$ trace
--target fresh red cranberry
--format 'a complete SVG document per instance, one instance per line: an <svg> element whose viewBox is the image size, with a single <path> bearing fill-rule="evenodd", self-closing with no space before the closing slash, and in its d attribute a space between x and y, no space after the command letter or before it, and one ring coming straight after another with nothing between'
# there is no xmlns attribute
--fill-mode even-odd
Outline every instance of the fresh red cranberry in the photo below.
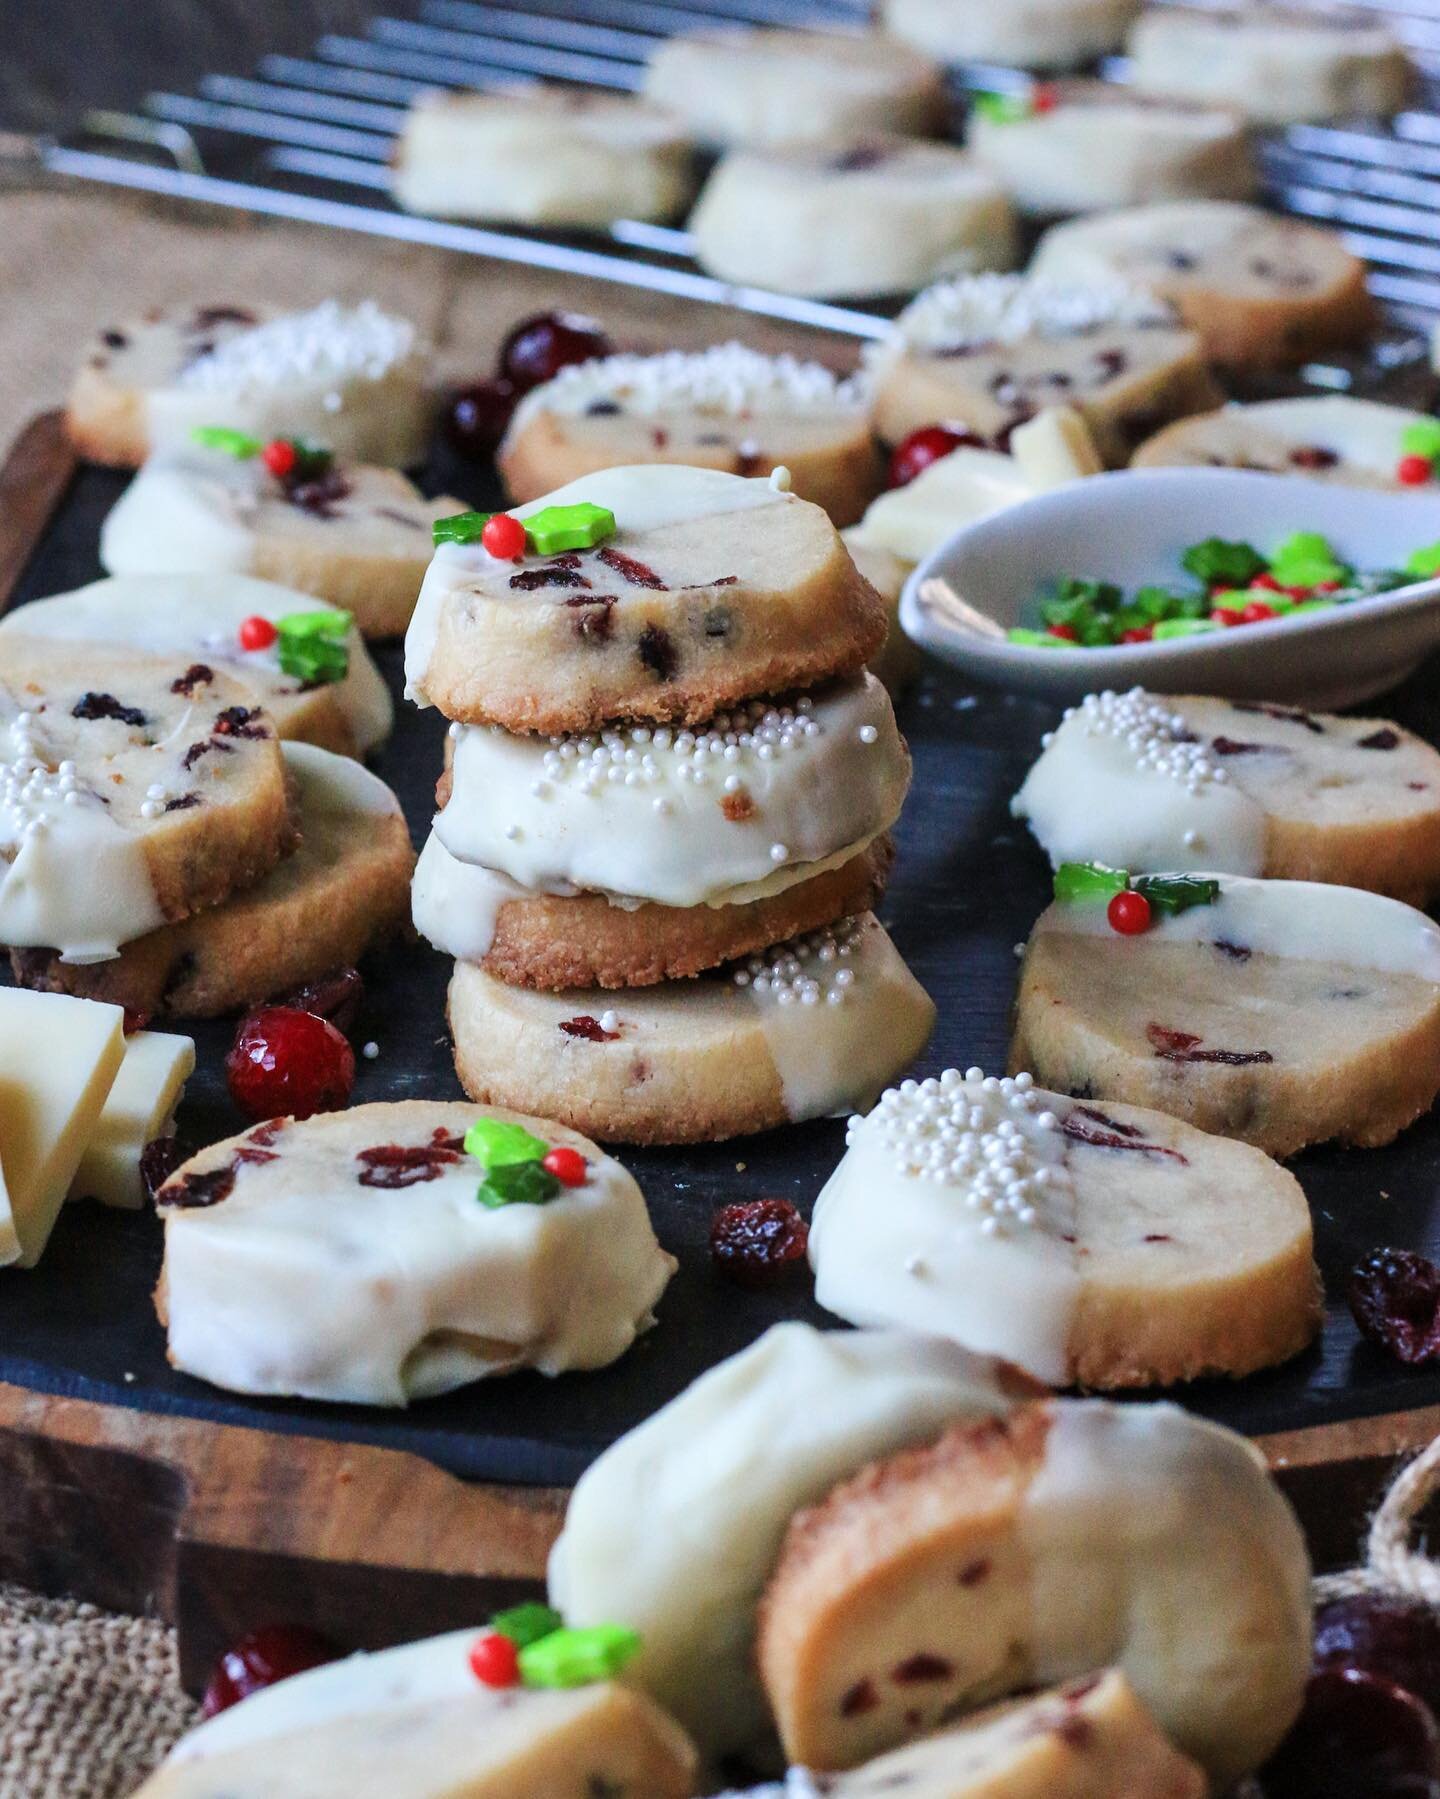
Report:
<svg viewBox="0 0 1440 1799"><path fill-rule="evenodd" d="M542 1166L559 1180L566 1187L580 1187L588 1179L589 1163L580 1152L569 1146L557 1146L549 1151L543 1159Z"/></svg>
<svg viewBox="0 0 1440 1799"><path fill-rule="evenodd" d="M518 560L525 554L526 530L522 521L507 513L496 513L485 523L481 535L482 546L493 557L503 560Z"/></svg>
<svg viewBox="0 0 1440 1799"><path fill-rule="evenodd" d="M791 1203L776 1198L725 1205L715 1212L710 1233L710 1255L718 1271L737 1284L754 1290L771 1286L804 1261L808 1244L808 1226Z"/></svg>
<svg viewBox="0 0 1440 1799"><path fill-rule="evenodd" d="M278 629L270 620L260 615L252 615L241 622L238 631L238 638L241 648L247 651L257 651L268 647L275 642L278 636Z"/></svg>
<svg viewBox="0 0 1440 1799"><path fill-rule="evenodd" d="M307 1670L338 1660L344 1652L319 1632L304 1625L282 1624L260 1628L244 1637L220 1657L207 1684L202 1703L204 1717L210 1718L247 1698L254 1693Z"/></svg>
<svg viewBox="0 0 1440 1799"><path fill-rule="evenodd" d="M1331 1668L1311 1677L1300 1718L1259 1777L1266 1799L1403 1799L1440 1799L1440 1732L1428 1707L1403 1687L1357 1668Z"/></svg>
<svg viewBox="0 0 1440 1799"><path fill-rule="evenodd" d="M355 1074L354 1055L345 1037L330 1021L295 1007L266 1007L243 1019L225 1065L231 1098L242 1111L256 1120L290 1116L303 1118L317 1112L341 1109L348 1101Z"/></svg>
<svg viewBox="0 0 1440 1799"><path fill-rule="evenodd" d="M266 444L261 452L261 458L267 470L278 479L282 480L293 474L299 464L299 455L294 443L284 439L276 439Z"/></svg>
<svg viewBox="0 0 1440 1799"><path fill-rule="evenodd" d="M1381 1247L1354 1266L1347 1288L1347 1301L1362 1334L1409 1366L1429 1362L1440 1356L1440 1266L1420 1253Z"/></svg>
<svg viewBox="0 0 1440 1799"><path fill-rule="evenodd" d="M888 475L888 486L893 489L906 485L933 463L961 447L986 448L984 439L971 432L937 424L914 431L897 446L891 456Z"/></svg>
<svg viewBox="0 0 1440 1799"><path fill-rule="evenodd" d="M268 1003L273 1007L295 1008L329 1020L340 1032L348 1032L364 999L364 979L355 967L347 967L312 981L282 996L272 997Z"/></svg>
<svg viewBox="0 0 1440 1799"><path fill-rule="evenodd" d="M516 1641L496 1631L487 1631L476 1638L470 1648L468 1660L472 1671L481 1684L498 1688L511 1687L519 1682L519 1651Z"/></svg>
<svg viewBox="0 0 1440 1799"><path fill-rule="evenodd" d="M519 322L504 339L499 355L499 372L522 393L553 378L564 367L607 356L613 351L609 337L594 319L568 312L547 312L533 315Z"/></svg>
<svg viewBox="0 0 1440 1799"><path fill-rule="evenodd" d="M519 396L513 383L503 378L479 381L460 389L451 398L445 417L445 435L456 452L471 460L489 460L504 435Z"/></svg>
<svg viewBox="0 0 1440 1799"><path fill-rule="evenodd" d="M1380 1594L1364 1594L1327 1601L1316 1611L1313 1659L1316 1668L1356 1667L1394 1682L1422 1700L1433 1711L1440 1710L1440 1616L1426 1603Z"/></svg>
<svg viewBox="0 0 1440 1799"><path fill-rule="evenodd" d="M1149 930L1152 920L1152 909L1149 901L1144 894L1129 889L1116 893L1110 900L1107 910L1107 919L1112 929L1121 935L1139 935Z"/></svg>
<svg viewBox="0 0 1440 1799"><path fill-rule="evenodd" d="M1429 458L1416 454L1409 454L1402 457L1398 463L1395 471L1397 480L1404 485L1418 486L1430 482L1435 476L1435 466Z"/></svg>

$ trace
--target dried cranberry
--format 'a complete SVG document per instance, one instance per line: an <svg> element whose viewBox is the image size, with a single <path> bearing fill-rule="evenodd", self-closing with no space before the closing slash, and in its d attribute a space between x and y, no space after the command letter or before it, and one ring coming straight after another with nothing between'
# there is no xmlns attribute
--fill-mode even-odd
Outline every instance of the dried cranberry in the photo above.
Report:
<svg viewBox="0 0 1440 1799"><path fill-rule="evenodd" d="M617 1040L619 1036L619 1031L606 1029L594 1015L582 1014L560 1022L559 1029L568 1036L591 1042L607 1042Z"/></svg>
<svg viewBox="0 0 1440 1799"><path fill-rule="evenodd" d="M295 1008L328 1019L341 1031L348 1031L354 1021L364 997L364 980L356 968L348 967L319 978L269 1002L272 1006Z"/></svg>
<svg viewBox="0 0 1440 1799"><path fill-rule="evenodd" d="M349 1101L356 1063L349 1043L331 1022L316 1015L293 1007L267 1007L243 1019L225 1063L230 1094L237 1106L255 1120L282 1116L307 1117L316 1112L339 1109Z"/></svg>
<svg viewBox="0 0 1440 1799"><path fill-rule="evenodd" d="M202 1703L203 1717L212 1717L265 1688L310 1669L339 1660L343 1651L319 1632L305 1625L277 1624L249 1633L220 1657L206 1687Z"/></svg>
<svg viewBox="0 0 1440 1799"><path fill-rule="evenodd" d="M86 691L72 708L71 717L86 721L107 719L114 720L135 728L142 728L146 722L145 714L139 709L125 705L111 694Z"/></svg>
<svg viewBox="0 0 1440 1799"><path fill-rule="evenodd" d="M1320 446L1300 446L1290 451L1289 460L1293 466L1304 469L1319 470L1331 468L1337 465L1340 459L1336 451Z"/></svg>
<svg viewBox="0 0 1440 1799"><path fill-rule="evenodd" d="M808 1227L792 1204L778 1198L724 1205L713 1216L710 1235L710 1255L717 1269L736 1284L753 1289L766 1288L785 1276L793 1266L804 1261L808 1244Z"/></svg>
<svg viewBox="0 0 1440 1799"><path fill-rule="evenodd" d="M1440 1733L1430 1709L1409 1692L1387 1680L1357 1668L1331 1668L1311 1676L1300 1718L1259 1778L1266 1799L1337 1799L1340 1794L1362 1799L1440 1799Z"/></svg>
<svg viewBox="0 0 1440 1799"><path fill-rule="evenodd" d="M142 1151L139 1163L139 1172L146 1196L153 1202L158 1190L180 1165L186 1156L176 1137L161 1137L148 1142Z"/></svg>
<svg viewBox="0 0 1440 1799"><path fill-rule="evenodd" d="M665 590L665 583L658 574L646 564L606 544L597 551L597 559L616 572L631 585L657 590Z"/></svg>
<svg viewBox="0 0 1440 1799"><path fill-rule="evenodd" d="M1328 1601L1316 1610L1313 1659L1316 1668L1357 1667L1395 1682L1435 1710L1440 1710L1440 1618L1428 1604L1387 1595L1364 1594Z"/></svg>
<svg viewBox="0 0 1440 1799"><path fill-rule="evenodd" d="M894 450L889 464L888 487L895 488L906 485L933 463L961 447L986 448L985 440L974 433L937 424L910 433Z"/></svg>
<svg viewBox="0 0 1440 1799"><path fill-rule="evenodd" d="M203 1209L223 1202L233 1190L236 1177L234 1162L200 1173L193 1173L182 1176L165 1192L164 1201L166 1206L184 1209Z"/></svg>
<svg viewBox="0 0 1440 1799"><path fill-rule="evenodd" d="M451 396L445 415L444 426L446 438L458 454L469 459L486 460L491 457L506 431L519 396L514 383L504 378L479 381L460 389Z"/></svg>
<svg viewBox="0 0 1440 1799"><path fill-rule="evenodd" d="M361 1185L382 1190L396 1190L433 1181L441 1176L446 1166L453 1165L460 1160L460 1151L447 1143L434 1142L420 1146L382 1145L357 1152L357 1160L363 1165L358 1180Z"/></svg>
<svg viewBox="0 0 1440 1799"><path fill-rule="evenodd" d="M597 322L585 316L566 312L547 312L533 315L519 322L504 339L499 355L499 372L522 393L553 378L563 367L610 355L612 343Z"/></svg>
<svg viewBox="0 0 1440 1799"><path fill-rule="evenodd" d="M1407 1365L1423 1364L1440 1356L1440 1266L1423 1255L1405 1250L1383 1248L1373 1251L1353 1268L1347 1288L1347 1301L1361 1333Z"/></svg>

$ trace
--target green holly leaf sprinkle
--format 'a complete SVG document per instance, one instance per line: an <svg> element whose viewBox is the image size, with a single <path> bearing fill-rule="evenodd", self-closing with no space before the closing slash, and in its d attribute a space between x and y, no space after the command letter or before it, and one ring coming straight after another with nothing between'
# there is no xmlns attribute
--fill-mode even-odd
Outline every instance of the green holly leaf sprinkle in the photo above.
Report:
<svg viewBox="0 0 1440 1799"><path fill-rule="evenodd" d="M303 682L328 684L344 680L349 668L349 635L353 621L352 614L344 609L290 614L275 621L278 634L277 655L282 672Z"/></svg>
<svg viewBox="0 0 1440 1799"><path fill-rule="evenodd" d="M1134 878L1131 884L1134 891L1143 895L1150 904L1153 912L1165 916L1173 916L1195 907L1216 903L1220 894L1220 884L1216 879L1188 876L1142 875Z"/></svg>
<svg viewBox="0 0 1440 1799"><path fill-rule="evenodd" d="M1047 631L1040 631L1025 627L1012 627L1007 630L1007 641L1020 646L1050 650L1073 650L1082 647L1076 642L1055 636Z"/></svg>
<svg viewBox="0 0 1440 1799"><path fill-rule="evenodd" d="M492 1616L489 1627L492 1631L509 1639L522 1649L552 1634L563 1627L563 1617L552 1608L539 1602L526 1602Z"/></svg>
<svg viewBox="0 0 1440 1799"><path fill-rule="evenodd" d="M1212 537L1187 549L1182 556L1182 565L1185 570L1208 585L1220 584L1244 588L1258 575L1266 571L1266 559L1250 544L1243 542L1232 542Z"/></svg>
<svg viewBox="0 0 1440 1799"><path fill-rule="evenodd" d="M970 105L977 116L989 122L1000 124L1012 124L1026 121L1034 115L1034 107L1028 97L987 90L977 90L970 95Z"/></svg>
<svg viewBox="0 0 1440 1799"><path fill-rule="evenodd" d="M614 535L617 528L615 516L609 509L587 502L581 502L571 505L546 507L523 519L529 545L536 554L547 556L592 547Z"/></svg>
<svg viewBox="0 0 1440 1799"><path fill-rule="evenodd" d="M541 1162L551 1146L520 1125L500 1118L482 1117L475 1120L466 1132L463 1144L464 1150L488 1169L509 1165Z"/></svg>
<svg viewBox="0 0 1440 1799"><path fill-rule="evenodd" d="M1054 896L1057 901L1068 903L1108 900L1129 886L1129 876L1127 871L1092 862L1067 862L1059 865L1054 874Z"/></svg>
<svg viewBox="0 0 1440 1799"><path fill-rule="evenodd" d="M1432 462L1440 460L1440 420L1426 418L1406 427L1401 433L1401 448L1406 455L1418 455Z"/></svg>
<svg viewBox="0 0 1440 1799"><path fill-rule="evenodd" d="M225 453L239 460L250 459L258 455L263 447L261 440L236 429L220 426L200 426L192 428L190 435L192 440L202 447Z"/></svg>
<svg viewBox="0 0 1440 1799"><path fill-rule="evenodd" d="M1423 579L1427 579L1440 573L1440 541L1416 550L1406 561L1405 572L1410 576Z"/></svg>
<svg viewBox="0 0 1440 1799"><path fill-rule="evenodd" d="M486 524L494 514L475 511L468 511L435 520L432 527L433 542L437 546L450 543L463 545L478 541Z"/></svg>
<svg viewBox="0 0 1440 1799"><path fill-rule="evenodd" d="M1155 625L1153 635L1157 642L1215 633L1225 628L1217 620L1207 617L1176 618L1163 621Z"/></svg>
<svg viewBox="0 0 1440 1799"><path fill-rule="evenodd" d="M477 1193L480 1203L488 1209L499 1209L513 1204L544 1205L555 1199L562 1191L561 1181L538 1161L526 1161L498 1165L490 1168Z"/></svg>
<svg viewBox="0 0 1440 1799"><path fill-rule="evenodd" d="M610 1679L620 1672L638 1653L642 1642L637 1632L612 1623L583 1628L561 1628L520 1649L519 1662L521 1681L526 1686L546 1688L572 1688Z"/></svg>
<svg viewBox="0 0 1440 1799"><path fill-rule="evenodd" d="M1322 583L1347 581L1353 572L1349 566L1338 559L1329 541L1322 534L1311 532L1298 532L1285 539L1274 553L1269 570L1278 582L1284 587L1312 587Z"/></svg>

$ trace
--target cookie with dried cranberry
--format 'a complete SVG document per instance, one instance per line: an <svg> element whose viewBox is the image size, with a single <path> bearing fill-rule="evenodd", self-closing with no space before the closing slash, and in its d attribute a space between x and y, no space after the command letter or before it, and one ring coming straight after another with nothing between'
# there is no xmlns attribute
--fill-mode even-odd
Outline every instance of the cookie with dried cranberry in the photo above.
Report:
<svg viewBox="0 0 1440 1799"><path fill-rule="evenodd" d="M560 508L583 508L582 547L560 550L527 534L518 559L491 554L482 540L441 543L430 566L405 644L409 696L465 723L493 723L515 732L589 731L617 719L696 724L753 695L791 690L859 669L885 639L884 604L857 572L825 512L785 490L778 475L767 483L709 470L664 465L602 470L514 511L528 532Z"/></svg>
<svg viewBox="0 0 1440 1799"><path fill-rule="evenodd" d="M653 1310L677 1264L657 1243L640 1189L624 1168L576 1131L527 1115L456 1103L408 1101L270 1121L200 1152L177 1170L156 1194L165 1229L165 1260L156 1297L172 1366L234 1392L399 1406L527 1366L551 1375L610 1364L654 1323Z"/></svg>
<svg viewBox="0 0 1440 1799"><path fill-rule="evenodd" d="M1282 1157L1331 1138L1364 1147L1387 1143L1429 1108L1440 1089L1440 929L1423 914L1393 899L1345 887L1236 877L1160 876L1118 902L1113 894L1125 877L1103 870L1060 886L1078 896L1059 899L1038 920L1023 958L1009 1065L1057 1092L1156 1108L1210 1132L1241 1139Z"/></svg>
<svg viewBox="0 0 1440 1799"><path fill-rule="evenodd" d="M701 352L610 356L571 366L523 396L498 453L500 471L512 500L526 502L603 468L674 462L766 478L780 465L789 469L793 491L825 509L837 525L853 524L881 486L881 468L869 425L865 383L788 355L767 356L732 341Z"/></svg>
<svg viewBox="0 0 1440 1799"><path fill-rule="evenodd" d="M1031 266L1035 276L1082 285L1118 279L1144 287L1173 306L1201 339L1207 356L1215 364L1236 369L1287 367L1363 342L1375 324L1376 308L1366 286L1366 269L1332 231L1233 201L1175 201L1145 205L1054 226L1042 239Z"/></svg>
<svg viewBox="0 0 1440 1799"><path fill-rule="evenodd" d="M1079 67L1120 47L1126 29L1138 12L1141 0L886 0L881 11L886 30L950 63L972 62L1048 71Z"/></svg>
<svg viewBox="0 0 1440 1799"><path fill-rule="evenodd" d="M415 857L397 799L386 785L354 762L310 745L290 743L283 752L297 801L300 846L259 881L221 904L130 941L109 961L76 966L45 950L13 950L10 959L20 985L105 1000L153 1017L206 1018L250 1007L350 967L404 926Z"/></svg>

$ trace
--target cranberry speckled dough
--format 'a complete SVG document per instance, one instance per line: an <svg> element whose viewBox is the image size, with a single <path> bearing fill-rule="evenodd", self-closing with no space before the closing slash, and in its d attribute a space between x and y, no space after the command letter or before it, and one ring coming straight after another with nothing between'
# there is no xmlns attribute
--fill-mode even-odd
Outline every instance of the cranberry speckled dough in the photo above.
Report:
<svg viewBox="0 0 1440 1799"><path fill-rule="evenodd" d="M1433 497L1438 490L1429 484L1414 487L1398 479L1397 468L1405 453L1402 439L1406 429L1429 422L1427 415L1372 401L1337 394L1231 405L1168 425L1141 445L1131 461L1134 467L1234 467Z"/></svg>
<svg viewBox="0 0 1440 1799"><path fill-rule="evenodd" d="M891 444L940 419L989 439L996 439L1044 408L1064 404L1080 412L1107 463L1124 463L1137 437L1160 421L1212 409L1222 397L1206 366L1197 334L1182 325L1171 308L1140 288L1109 278L1091 285L991 274L938 284L915 298L870 359L876 430Z"/></svg>
<svg viewBox="0 0 1440 1799"><path fill-rule="evenodd" d="M885 0L881 13L887 30L948 62L974 62L1010 65L1039 70L1074 68L1119 48L1126 29L1139 10L1141 0Z"/></svg>
<svg viewBox="0 0 1440 1799"><path fill-rule="evenodd" d="M941 275L1012 267L1018 250L1013 206L1000 181L969 153L953 145L874 135L833 138L819 143L733 151L711 173L689 222L697 258L707 271L726 280L814 298L880 297L910 292Z"/></svg>
<svg viewBox="0 0 1440 1799"><path fill-rule="evenodd" d="M696 724L753 695L786 691L860 668L885 639L885 606L855 569L833 525L821 510L771 483L713 471L662 465L603 470L515 510L521 521L548 506L590 503L613 512L617 533L592 549L513 562L494 558L479 544L441 544L430 566L406 641L406 678L411 697L465 723L494 723L514 732L589 731L618 718Z"/></svg>
<svg viewBox="0 0 1440 1799"><path fill-rule="evenodd" d="M1010 1064L1054 1091L1157 1108L1208 1131L1241 1139L1282 1157L1331 1138L1364 1147L1387 1143L1429 1108L1440 1088L1440 929L1421 913L1392 899L1350 888L1222 876L1217 899L1171 916L1156 915L1142 934L1125 936L1110 929L1103 900L1056 901L1036 923L1022 965Z"/></svg>
<svg viewBox="0 0 1440 1799"><path fill-rule="evenodd" d="M1143 206L1054 226L1042 239L1031 267L1034 274L1054 281L1083 284L1119 279L1142 285L1176 307L1187 324L1198 332L1212 362L1239 369L1295 365L1321 353L1359 344L1372 328L1377 314L1366 286L1365 267L1329 230L1231 201L1188 201Z"/></svg>

